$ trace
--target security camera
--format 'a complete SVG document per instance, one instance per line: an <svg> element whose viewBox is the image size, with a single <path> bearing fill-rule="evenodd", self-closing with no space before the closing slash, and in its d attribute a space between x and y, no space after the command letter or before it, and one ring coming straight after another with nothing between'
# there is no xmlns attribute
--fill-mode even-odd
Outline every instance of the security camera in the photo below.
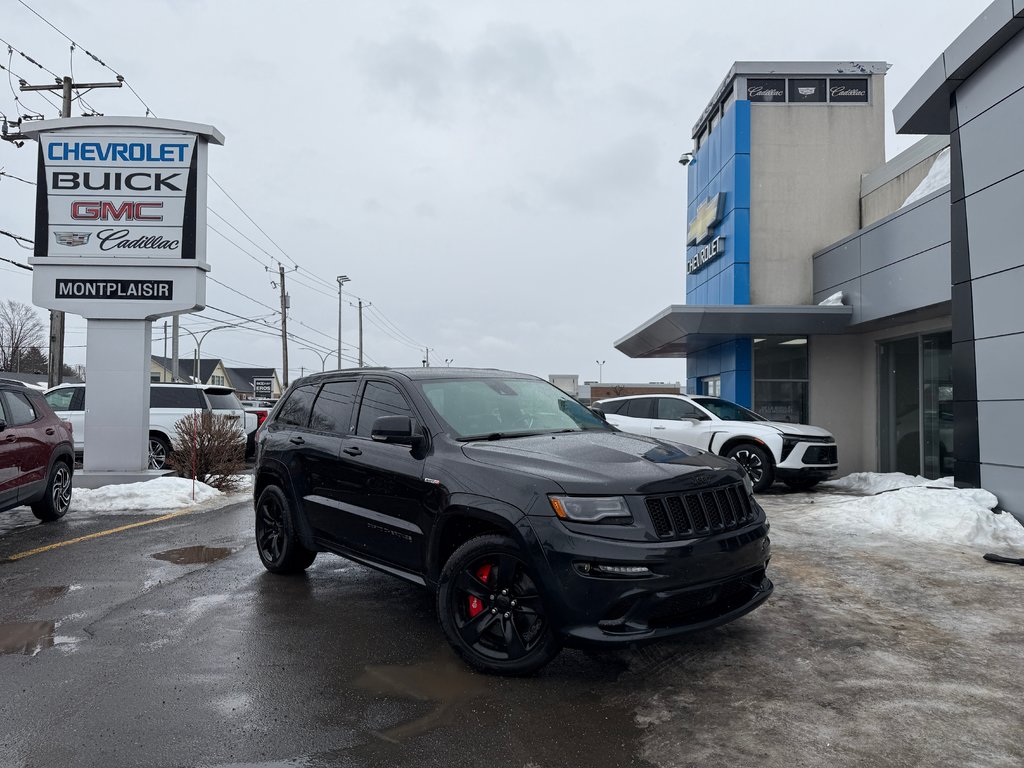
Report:
<svg viewBox="0 0 1024 768"><path fill-rule="evenodd" d="M693 152L687 152L682 154L678 161L680 165L686 166L690 164L693 160Z"/></svg>

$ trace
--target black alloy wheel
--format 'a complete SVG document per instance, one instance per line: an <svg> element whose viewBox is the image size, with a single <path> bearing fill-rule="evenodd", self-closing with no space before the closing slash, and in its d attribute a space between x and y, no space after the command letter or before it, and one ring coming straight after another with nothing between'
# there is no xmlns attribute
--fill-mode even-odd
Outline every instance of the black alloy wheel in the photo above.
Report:
<svg viewBox="0 0 1024 768"><path fill-rule="evenodd" d="M316 556L316 552L308 549L302 545L295 528L290 505L283 491L279 487L271 485L262 492L256 505L255 533L258 553L267 571L278 574L293 574L302 572L311 565Z"/></svg>
<svg viewBox="0 0 1024 768"><path fill-rule="evenodd" d="M148 442L149 462L148 460L149 469L156 470L162 470L167 468L168 459L171 452L171 448L169 443L166 439L159 435L151 434Z"/></svg>
<svg viewBox="0 0 1024 768"><path fill-rule="evenodd" d="M768 489L774 483L774 469L772 461L766 450L754 444L742 444L734 447L727 453L727 457L736 460L750 477L755 492L761 492Z"/></svg>
<svg viewBox="0 0 1024 768"><path fill-rule="evenodd" d="M71 468L62 460L57 460L52 468L44 499L30 506L36 519L46 522L56 521L66 514L70 506L72 494L72 481Z"/></svg>
<svg viewBox="0 0 1024 768"><path fill-rule="evenodd" d="M438 592L438 608L441 624L452 646L465 661L480 671L517 676L532 674L549 662L560 650L559 642L550 624L538 586L529 565L513 540L503 536L491 535L472 539L456 550L443 569Z"/></svg>

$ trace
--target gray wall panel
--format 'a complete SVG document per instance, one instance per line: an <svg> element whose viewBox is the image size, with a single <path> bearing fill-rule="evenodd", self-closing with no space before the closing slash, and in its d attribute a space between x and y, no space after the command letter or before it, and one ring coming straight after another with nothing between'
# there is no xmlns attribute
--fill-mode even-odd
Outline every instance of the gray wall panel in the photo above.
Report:
<svg viewBox="0 0 1024 768"><path fill-rule="evenodd" d="M974 280L972 284L974 315L974 335L976 339L1021 332L1022 297L1024 297L1024 265L1014 269ZM1019 387L1018 397L1024 395L1024 387ZM1019 361L1024 361L1022 356Z"/></svg>
<svg viewBox="0 0 1024 768"><path fill-rule="evenodd" d="M950 240L950 227L949 198L948 193L934 198L924 204L914 207L876 227L866 230L861 237L861 267L865 273L879 269L909 256L929 250Z"/></svg>
<svg viewBox="0 0 1024 768"><path fill-rule="evenodd" d="M1019 459L1020 436L1024 433L1024 401L978 402L978 419L981 453L980 457L983 464L991 463L1016 465L1014 458Z"/></svg>
<svg viewBox="0 0 1024 768"><path fill-rule="evenodd" d="M970 196L966 201L967 211L971 275L975 278L1016 267L1021 263L1020 244L1024 244L1024 172ZM1017 247L1007 247L1007 243L1013 243Z"/></svg>
<svg viewBox="0 0 1024 768"><path fill-rule="evenodd" d="M962 127L959 131L963 161L964 192L968 196L982 189L1024 170L1024 153L1021 149L1019 127L1024 124L1024 90L1023 88ZM1024 73L1024 57L1018 65ZM1017 72L1017 82L1021 86L1021 73Z"/></svg>
<svg viewBox="0 0 1024 768"><path fill-rule="evenodd" d="M1024 523L1024 495L1022 491L1024 487L1024 469L1019 468L987 464L981 466L981 481L982 487L996 495L999 501L999 508L1013 515L1018 520Z"/></svg>
<svg viewBox="0 0 1024 768"><path fill-rule="evenodd" d="M994 55L956 90L959 120L962 125L973 119L991 106L1012 93L1021 86L1020 71L1024 64L1024 35L1019 34Z"/></svg>
<svg viewBox="0 0 1024 768"><path fill-rule="evenodd" d="M861 279L861 317L853 322L864 322L916 309L951 300L950 263L950 253L948 243L879 270L863 275Z"/></svg>
<svg viewBox="0 0 1024 768"><path fill-rule="evenodd" d="M860 238L856 238L817 256L814 260L813 269L813 289L816 293L848 281L862 274L860 252Z"/></svg>
<svg viewBox="0 0 1024 768"><path fill-rule="evenodd" d="M975 344L975 363L977 375L977 393L979 401L992 400L1019 400L1022 393L1021 370L1021 362L1024 358L1024 333L977 340Z"/></svg>

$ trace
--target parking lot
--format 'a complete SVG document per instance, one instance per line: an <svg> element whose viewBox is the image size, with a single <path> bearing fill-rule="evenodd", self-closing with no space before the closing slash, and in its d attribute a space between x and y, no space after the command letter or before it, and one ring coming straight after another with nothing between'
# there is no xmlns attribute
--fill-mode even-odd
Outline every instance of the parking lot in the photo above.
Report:
<svg viewBox="0 0 1024 768"><path fill-rule="evenodd" d="M619 766L1019 765L1024 762L1021 589L1024 568L986 564L975 548L838 532L817 524L823 514L844 514L841 497L779 492L760 497L772 520L774 596L765 606L729 626L677 641L610 654L564 653L535 678L520 680L472 675L450 652L438 628L430 596L418 588L325 554L302 578L275 577L263 571L251 541L251 505L244 499L225 507L179 514L89 513L43 527L19 510L0 520L0 675L6 692L0 701L0 764L13 766L360 765Z"/></svg>

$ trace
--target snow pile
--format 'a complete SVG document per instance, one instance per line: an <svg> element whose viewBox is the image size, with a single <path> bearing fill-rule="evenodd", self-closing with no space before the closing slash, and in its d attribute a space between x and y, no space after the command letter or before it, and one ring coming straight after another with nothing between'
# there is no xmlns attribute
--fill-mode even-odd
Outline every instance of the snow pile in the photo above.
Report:
<svg viewBox="0 0 1024 768"><path fill-rule="evenodd" d="M246 487L251 488L251 476L247 476L247 481L243 484L239 493L229 495L200 482L194 484L195 496L193 500L193 482L191 478L161 477L150 481L118 485L110 485L95 489L75 488L73 492L70 513L110 513L123 512L156 514L195 506L216 500L224 500L246 493Z"/></svg>
<svg viewBox="0 0 1024 768"><path fill-rule="evenodd" d="M856 473L838 480L820 484L823 491L833 490L862 495L857 497L826 495L818 509L802 514L802 520L836 533L859 536L877 536L883 539L893 536L912 540L989 549L1024 549L1024 527L1010 514L993 514L998 499L985 489L960 489L954 487L952 478L933 480L901 474Z"/></svg>
<svg viewBox="0 0 1024 768"><path fill-rule="evenodd" d="M921 476L912 476L897 472L891 473L881 473L862 472L851 474L837 480L823 482L818 486L823 490L832 490L859 495L873 495L908 487L920 486L953 487L953 479L948 477L937 480L930 480Z"/></svg>
<svg viewBox="0 0 1024 768"><path fill-rule="evenodd" d="M820 306L843 306L843 292L839 291L829 296L817 304Z"/></svg>
<svg viewBox="0 0 1024 768"><path fill-rule="evenodd" d="M914 191L908 196L901 207L905 207L915 201L923 198L945 187L950 185L950 150L947 146L937 155L929 172Z"/></svg>

